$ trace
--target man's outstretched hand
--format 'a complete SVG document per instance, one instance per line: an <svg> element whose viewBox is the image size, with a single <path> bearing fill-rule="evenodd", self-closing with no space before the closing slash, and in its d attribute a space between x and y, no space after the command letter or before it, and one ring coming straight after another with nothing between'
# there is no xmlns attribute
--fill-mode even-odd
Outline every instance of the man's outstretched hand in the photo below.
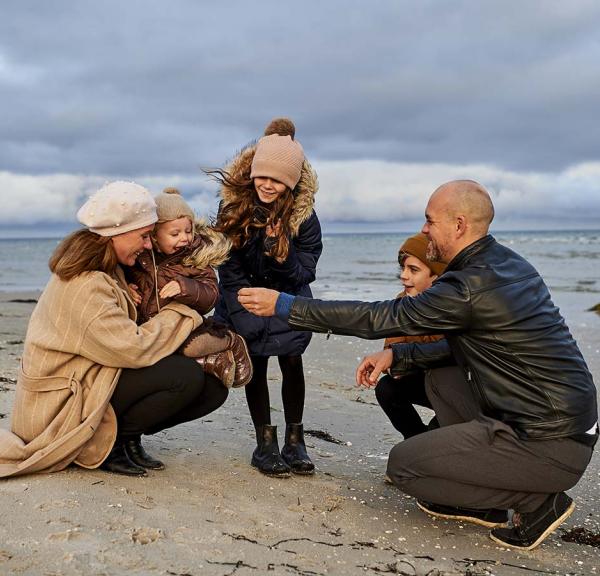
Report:
<svg viewBox="0 0 600 576"><path fill-rule="evenodd" d="M275 315L275 308L279 293L278 291L265 288L243 288L238 291L238 300L243 307L250 312L258 316L271 316Z"/></svg>
<svg viewBox="0 0 600 576"><path fill-rule="evenodd" d="M381 373L387 370L392 366L393 360L393 351L389 348L382 351L366 356L356 370L356 382L358 386L362 386L368 388L374 387Z"/></svg>

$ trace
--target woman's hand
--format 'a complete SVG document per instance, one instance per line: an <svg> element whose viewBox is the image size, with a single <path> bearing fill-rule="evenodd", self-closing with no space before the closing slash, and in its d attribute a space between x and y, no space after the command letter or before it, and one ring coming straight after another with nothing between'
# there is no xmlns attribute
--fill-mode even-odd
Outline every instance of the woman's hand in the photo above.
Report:
<svg viewBox="0 0 600 576"><path fill-rule="evenodd" d="M358 386L369 388L376 386L379 377L381 373L387 370L392 366L393 360L393 353L391 349L385 349L385 350L366 356L356 370L356 382Z"/></svg>
<svg viewBox="0 0 600 576"><path fill-rule="evenodd" d="M246 310L258 316L271 316L275 315L275 306L280 293L275 290L264 288L243 288L238 291L238 301Z"/></svg>
<svg viewBox="0 0 600 576"><path fill-rule="evenodd" d="M142 303L142 298L137 285L130 283L128 286L130 295L135 305L138 306Z"/></svg>
<svg viewBox="0 0 600 576"><path fill-rule="evenodd" d="M171 298L180 294L181 292L181 288L179 284L176 280L172 280L166 284L159 292L159 296L162 298Z"/></svg>

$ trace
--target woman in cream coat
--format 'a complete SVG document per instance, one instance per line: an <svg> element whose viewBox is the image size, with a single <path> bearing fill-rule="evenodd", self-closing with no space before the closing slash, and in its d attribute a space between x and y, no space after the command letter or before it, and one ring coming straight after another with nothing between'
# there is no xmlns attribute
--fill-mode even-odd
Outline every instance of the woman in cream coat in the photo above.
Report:
<svg viewBox="0 0 600 576"><path fill-rule="evenodd" d="M164 465L147 454L141 444L140 437L208 414L220 406L227 398L227 389L216 378L206 375L195 360L173 353L202 321L200 314L182 304L171 302L147 323L136 326L136 307L128 292L121 265L132 265L141 251L150 248L150 234L156 221L155 203L147 189L131 182L113 182L100 189L78 212L78 218L86 227L68 236L57 248L50 260L51 278L32 314L27 332L12 415L11 430L0 430L0 476L61 470L72 463L88 468L102 467L110 471L131 475L146 475L146 469L163 469Z"/></svg>

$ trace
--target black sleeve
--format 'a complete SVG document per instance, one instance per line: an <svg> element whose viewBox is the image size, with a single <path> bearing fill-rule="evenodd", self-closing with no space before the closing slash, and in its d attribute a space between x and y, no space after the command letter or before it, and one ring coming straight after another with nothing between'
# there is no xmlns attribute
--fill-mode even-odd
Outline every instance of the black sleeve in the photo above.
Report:
<svg viewBox="0 0 600 576"><path fill-rule="evenodd" d="M392 376L399 376L417 370L426 370L455 364L450 348L446 339L442 339L434 342L398 343L391 346L394 360L390 372Z"/></svg>

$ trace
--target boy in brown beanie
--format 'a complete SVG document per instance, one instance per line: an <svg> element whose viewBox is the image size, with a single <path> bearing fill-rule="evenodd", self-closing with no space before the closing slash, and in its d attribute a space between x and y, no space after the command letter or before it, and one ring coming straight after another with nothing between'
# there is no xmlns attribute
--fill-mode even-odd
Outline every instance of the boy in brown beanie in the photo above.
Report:
<svg viewBox="0 0 600 576"><path fill-rule="evenodd" d="M214 268L226 260L231 244L225 237L202 222L197 222L193 211L176 188L167 188L155 198L158 220L151 236L153 248L140 254L135 264L127 272L131 292L138 309L138 323L144 323L159 312L169 301L174 300L187 305L204 315L212 310L218 299L218 286ZM218 377L227 388L243 386L251 379L252 367L244 339L225 327L205 317L203 325L193 332L180 349L184 355L196 358L206 371Z"/></svg>
<svg viewBox="0 0 600 576"><path fill-rule="evenodd" d="M438 426L435 416L428 425L423 422L414 405L432 408L425 392L424 370L409 372L398 379L387 374L379 380L375 389L376 399L395 427L406 439ZM445 270L445 265L438 262L429 262L426 255L428 243L426 234L419 233L405 240L398 251L398 261L401 269L400 276L404 289L396 298L412 297L429 288L432 284ZM385 339L384 348L388 348L394 345L409 345L415 343L431 343L440 341L444 337L436 335L404 336Z"/></svg>

